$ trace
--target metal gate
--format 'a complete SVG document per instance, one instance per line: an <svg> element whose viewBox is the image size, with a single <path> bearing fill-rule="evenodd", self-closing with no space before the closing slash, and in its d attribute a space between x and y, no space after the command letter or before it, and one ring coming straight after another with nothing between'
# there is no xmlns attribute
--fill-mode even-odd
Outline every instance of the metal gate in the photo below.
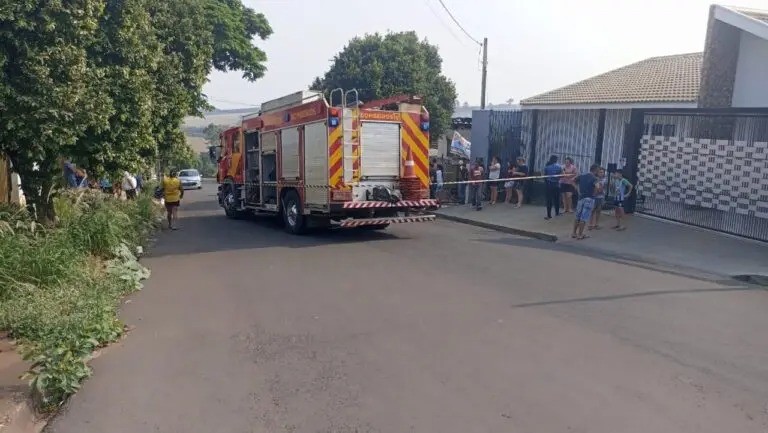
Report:
<svg viewBox="0 0 768 433"><path fill-rule="evenodd" d="M703 113L649 113L645 115L638 166L638 195L641 199L636 211L697 226L768 242L768 113L707 114Z"/></svg>

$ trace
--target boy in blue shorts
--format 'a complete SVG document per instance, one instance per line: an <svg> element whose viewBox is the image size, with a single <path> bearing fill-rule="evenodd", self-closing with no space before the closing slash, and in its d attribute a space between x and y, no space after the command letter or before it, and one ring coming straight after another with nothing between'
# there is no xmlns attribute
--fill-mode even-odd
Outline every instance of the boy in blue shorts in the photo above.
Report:
<svg viewBox="0 0 768 433"><path fill-rule="evenodd" d="M597 177L598 170L600 169L599 165L593 164L590 168L590 172L578 176L576 180L579 194L579 199L576 208L575 214L576 218L572 235L572 238L581 240L586 238L583 232L586 224L591 218L595 203L594 197L598 186L599 180Z"/></svg>

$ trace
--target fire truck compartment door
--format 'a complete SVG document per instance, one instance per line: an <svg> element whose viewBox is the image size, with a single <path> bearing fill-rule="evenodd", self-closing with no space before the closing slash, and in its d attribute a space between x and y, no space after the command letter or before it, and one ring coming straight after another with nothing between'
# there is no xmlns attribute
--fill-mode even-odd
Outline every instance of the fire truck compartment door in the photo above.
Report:
<svg viewBox="0 0 768 433"><path fill-rule="evenodd" d="M400 124L384 122L362 122L360 138L361 154L361 174L362 178L377 177L400 177Z"/></svg>
<svg viewBox="0 0 768 433"><path fill-rule="evenodd" d="M304 141L305 175L304 180L307 187L305 191L305 202L308 208L313 208L317 207L324 208L328 205L328 190L327 186L329 181L328 162L328 129L323 121L305 125Z"/></svg>
<svg viewBox="0 0 768 433"><path fill-rule="evenodd" d="M294 180L300 178L299 151L299 132L297 127L289 127L282 130L281 143L281 153L282 159L281 164L282 178L290 180Z"/></svg>

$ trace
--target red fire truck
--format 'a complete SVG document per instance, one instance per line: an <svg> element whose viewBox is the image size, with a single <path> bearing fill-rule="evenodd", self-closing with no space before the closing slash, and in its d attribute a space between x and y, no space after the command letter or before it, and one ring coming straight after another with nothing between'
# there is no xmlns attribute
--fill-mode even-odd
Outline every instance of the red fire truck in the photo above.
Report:
<svg viewBox="0 0 768 433"><path fill-rule="evenodd" d="M357 90L334 89L327 100L321 92L303 91L263 103L260 112L243 117L239 125L221 133L218 169L218 198L228 217L237 218L249 212L282 215L287 232L298 234L311 226L360 227L383 229L394 223L432 221L435 217L424 212L437 206L436 200L429 199L429 115L419 97L404 95L366 103L359 101Z"/></svg>

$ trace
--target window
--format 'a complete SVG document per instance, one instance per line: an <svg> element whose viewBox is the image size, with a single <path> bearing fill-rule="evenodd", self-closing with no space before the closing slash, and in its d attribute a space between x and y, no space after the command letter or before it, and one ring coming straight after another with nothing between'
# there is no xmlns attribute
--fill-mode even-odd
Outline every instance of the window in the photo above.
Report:
<svg viewBox="0 0 768 433"><path fill-rule="evenodd" d="M643 135L648 135L649 133L649 125L648 123L644 123L643 128ZM626 126L625 127L626 129Z"/></svg>
<svg viewBox="0 0 768 433"><path fill-rule="evenodd" d="M235 133L234 135L233 133L233 153L240 153L240 135L239 133Z"/></svg>
<svg viewBox="0 0 768 433"><path fill-rule="evenodd" d="M651 135L654 136L662 136L663 134L663 124L653 124L652 129Z"/></svg>
<svg viewBox="0 0 768 433"><path fill-rule="evenodd" d="M179 172L179 177L195 177L199 176L199 172L197 170L193 169L189 169L187 170L183 170Z"/></svg>

